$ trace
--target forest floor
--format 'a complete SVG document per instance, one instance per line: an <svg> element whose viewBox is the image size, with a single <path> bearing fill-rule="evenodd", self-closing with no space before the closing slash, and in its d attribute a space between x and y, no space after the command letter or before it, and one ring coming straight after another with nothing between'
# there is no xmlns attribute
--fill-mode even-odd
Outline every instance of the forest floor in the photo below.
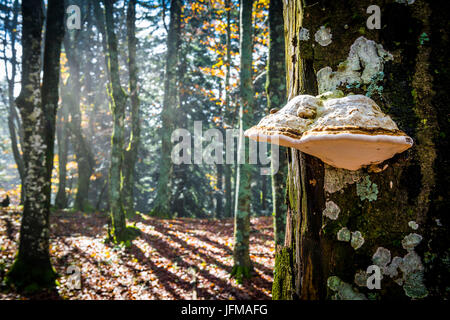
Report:
<svg viewBox="0 0 450 320"><path fill-rule="evenodd" d="M142 231L129 248L105 243L108 217L105 213L84 214L79 212L58 211L51 215L51 243L50 250L52 263L59 275L59 285L54 290L30 296L26 296L7 290L5 286L0 287L0 299L230 299L270 299L273 278L274 252L272 217L251 218L250 255L254 265L254 273L252 278L238 285L229 275L232 268L233 219L218 220L192 219L183 218L168 220L163 220L140 215L130 222ZM17 250L21 216L17 211L0 209L0 284L12 263ZM69 266L78 266L81 276L81 289L73 289Z"/></svg>

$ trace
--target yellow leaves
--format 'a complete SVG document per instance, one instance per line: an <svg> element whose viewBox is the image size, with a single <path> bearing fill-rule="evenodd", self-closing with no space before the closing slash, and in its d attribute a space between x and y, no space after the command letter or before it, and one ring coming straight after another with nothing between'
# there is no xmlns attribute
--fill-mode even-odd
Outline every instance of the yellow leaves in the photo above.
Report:
<svg viewBox="0 0 450 320"><path fill-rule="evenodd" d="M76 161L71 161L67 163L66 168L68 170L76 170L78 167L78 165Z"/></svg>
<svg viewBox="0 0 450 320"><path fill-rule="evenodd" d="M104 175L100 172L99 172L92 174L90 178L90 181L94 181L97 180L97 179L102 177Z"/></svg>
<svg viewBox="0 0 450 320"><path fill-rule="evenodd" d="M224 65L224 63L223 59L219 59L219 61L211 67L214 69L219 68Z"/></svg>
<svg viewBox="0 0 450 320"><path fill-rule="evenodd" d="M205 74L212 76L223 77L225 77L225 72L221 69L217 69L206 67L199 67L201 71Z"/></svg>
<svg viewBox="0 0 450 320"><path fill-rule="evenodd" d="M66 56L65 52L61 52L60 59L60 68L61 77L63 81L64 85L66 85L70 74L69 73L69 69L67 65L68 60Z"/></svg>
<svg viewBox="0 0 450 320"><path fill-rule="evenodd" d="M209 181L210 186L215 190L217 190L217 177L208 173L206 174L205 175L205 176Z"/></svg>

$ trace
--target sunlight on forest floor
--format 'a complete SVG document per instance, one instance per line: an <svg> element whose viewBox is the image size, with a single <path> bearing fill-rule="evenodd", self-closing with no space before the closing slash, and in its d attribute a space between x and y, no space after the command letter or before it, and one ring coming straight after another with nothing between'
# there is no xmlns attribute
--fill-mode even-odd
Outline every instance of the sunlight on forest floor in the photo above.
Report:
<svg viewBox="0 0 450 320"><path fill-rule="evenodd" d="M271 299L271 288L273 279L274 249L272 217L251 218L252 230L250 241L250 252L255 270L253 278L239 285L229 276L232 266L233 220L180 219L162 220L140 215L132 221L142 232L140 236L134 240L130 248L109 245L104 242L107 232L107 215L103 213L86 214L80 213L58 212L51 215L51 244L50 251L53 265L61 277L56 291L42 294L30 298L65 299L193 299L195 290L198 299ZM11 209L0 211L0 283L13 261L17 248L18 233L20 226L20 215ZM68 282L67 268L71 265L78 266L81 272L81 290L71 289ZM28 298L12 292L0 292L0 299L13 299Z"/></svg>

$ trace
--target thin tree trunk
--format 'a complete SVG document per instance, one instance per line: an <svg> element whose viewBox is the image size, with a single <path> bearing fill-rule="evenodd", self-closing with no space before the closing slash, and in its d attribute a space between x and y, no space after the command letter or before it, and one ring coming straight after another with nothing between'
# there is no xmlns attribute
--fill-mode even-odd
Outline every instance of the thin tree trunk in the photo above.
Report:
<svg viewBox="0 0 450 320"><path fill-rule="evenodd" d="M179 49L180 45L181 30L182 0L172 0L170 10L170 21L167 39L167 53L165 73L163 105L161 115L162 124L161 133L162 144L161 147L161 155L158 184L157 187L157 195L155 199L155 203L152 214L159 217L168 217L172 216L170 211L171 205L171 194L173 167L171 159L172 144L171 143L171 135L174 128L173 119L175 116L174 108L178 105L178 88L177 73Z"/></svg>
<svg viewBox="0 0 450 320"><path fill-rule="evenodd" d="M67 169L66 169L68 157L68 144L69 140L68 119L68 114L69 112L67 103L63 103L60 109L59 121L56 128L58 147L58 167L59 165L58 175L59 179L58 190L55 199L55 207L59 209L67 208L68 203L68 199L66 191L67 183ZM64 95L62 92L62 96Z"/></svg>
<svg viewBox="0 0 450 320"><path fill-rule="evenodd" d="M216 219L222 219L224 215L223 200L223 187L224 165L222 164L216 164L217 176L217 189L215 192L216 207L215 216Z"/></svg>
<svg viewBox="0 0 450 320"><path fill-rule="evenodd" d="M49 251L49 243L50 227L49 223L51 188L51 176L53 164L53 151L55 135L55 122L58 99L58 87L59 81L61 44L64 33L63 19L64 15L64 2L55 0L49 0L47 15L46 36L45 43L42 88L40 79L41 67L41 52L42 32L44 17L44 5L42 1L22 1L22 15L23 19L22 32L22 83L21 92L16 101L22 115L24 131L24 141L23 152L25 167L25 199L20 234L20 243L16 259L7 276L7 282L12 283L19 289L35 290L39 287L46 287L53 286L56 274L51 265Z"/></svg>
<svg viewBox="0 0 450 320"><path fill-rule="evenodd" d="M285 58L284 26L283 21L283 5L282 0L271 0L269 10L269 53L267 79L266 88L268 105L268 109L276 108L280 109L286 104L286 81ZM272 174L272 192L274 231L274 238L276 246L284 244L285 214L286 210L285 199L285 190L287 170L286 149L281 146L278 154L278 158L271 161L278 161L278 171Z"/></svg>
<svg viewBox="0 0 450 320"><path fill-rule="evenodd" d="M21 121L16 110L16 105L14 97L15 84L17 72L17 52L16 47L18 22L18 18L20 11L20 5L18 0L15 0L13 4L13 17L11 21L5 21L5 28L10 33L11 47L11 60L8 59L5 52L3 57L8 87L8 102L9 106L8 125L11 141L11 146L21 182L21 194L20 203L23 204L24 196L24 165L22 155L19 148L19 143L17 135L17 131L20 134L22 130ZM8 60L9 60L11 67L11 75L9 78L8 69ZM5 49L7 46L7 38L5 37L3 41L4 47ZM17 122L17 128L15 127Z"/></svg>
<svg viewBox="0 0 450 320"><path fill-rule="evenodd" d="M252 265L249 255L250 219L251 185L252 167L249 163L248 152L245 152L245 142L243 132L250 127L253 113L254 97L252 81L252 50L253 46L252 37L252 0L242 0L240 8L240 28L241 32L240 45L240 51L241 67L240 71L241 89L240 87L241 100L239 113L240 131L239 137L238 160L243 152L246 163L237 165L236 184L236 193L234 231L234 249L233 253L234 265L231 273L239 283L244 278L250 278L252 269Z"/></svg>
<svg viewBox="0 0 450 320"><path fill-rule="evenodd" d="M137 40L135 34L136 12L136 0L130 0L128 4L127 18L128 56L129 81L131 104L131 135L128 147L125 153L124 176L124 186L123 191L125 212L129 218L135 215L134 205L134 193L135 167L137 159L140 136L140 121L139 112L140 104L138 94L138 72L136 62L136 54Z"/></svg>
<svg viewBox="0 0 450 320"><path fill-rule="evenodd" d="M338 88L344 91L370 95L385 113L389 114L402 130L415 140L411 149L384 162L376 172L365 168L355 171L334 168L324 164L316 158L291 149L289 157L288 190L288 208L285 247L277 252L273 295L274 299L418 299L429 297L448 300L448 244L442 244L449 231L448 209L449 205L448 188L449 167L447 163L448 139L441 138L450 135L448 121L442 116L448 108L449 94L444 85L449 81L449 73L435 70L449 70L449 62L444 53L449 51L449 41L442 31L449 28L449 21L441 12L445 1L417 1L412 4L378 1L348 1L345 6L338 1L323 1L318 5L309 6L299 0L286 3L285 9L287 81L291 99L298 94L317 94L319 89L327 85L314 73L328 66L338 73L357 38L362 36L375 42L365 42L367 46L376 46L376 50L364 52L371 58L360 64L360 68L367 68L374 61L381 64L381 70L371 82L356 87L345 83ZM370 5L378 5L381 9L382 28L370 30L365 25L370 15L363 14ZM379 265L383 274L380 284L381 290L369 289L366 280L369 275L366 271L370 265ZM332 42L326 46L315 42L314 35L324 20L332 35ZM325 208L334 208L337 218L333 220L322 214ZM352 232L350 242L338 240L338 233L343 240L345 228ZM301 28L309 29L310 39L299 38ZM392 55L392 61L384 61L383 49Z"/></svg>
<svg viewBox="0 0 450 320"><path fill-rule="evenodd" d="M114 0L105 0L105 20L108 48L108 61L110 80L109 92L110 94L110 107L113 117L113 129L111 147L111 160L109 180L109 195L111 218L111 230L110 237L116 243L120 243L127 240L126 227L126 220L123 207L122 184L123 157L124 151L124 121L125 115L126 95L122 88L120 83L117 39L114 31L113 4Z"/></svg>
<svg viewBox="0 0 450 320"><path fill-rule="evenodd" d="M225 110L224 114L225 116L224 123L229 124L232 115L230 103L230 95L229 93L231 89L230 87L231 67L231 5L230 0L226 0L225 4L226 8L226 18L227 22L226 29L226 65L225 88ZM224 211L226 217L232 217L233 214L232 187L231 179L232 175L232 168L230 164L224 165L225 187L225 207Z"/></svg>

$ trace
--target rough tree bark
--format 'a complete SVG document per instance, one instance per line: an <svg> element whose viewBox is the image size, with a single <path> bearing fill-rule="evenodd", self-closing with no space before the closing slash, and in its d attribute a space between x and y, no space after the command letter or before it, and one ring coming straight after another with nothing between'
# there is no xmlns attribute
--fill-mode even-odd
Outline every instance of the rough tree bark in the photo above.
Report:
<svg viewBox="0 0 450 320"><path fill-rule="evenodd" d="M131 134L129 144L125 153L125 163L123 169L124 182L123 192L125 213L129 218L135 215L134 205L134 187L135 167L137 159L140 136L140 121L139 112L140 104L138 94L138 72L136 62L136 58L137 40L135 35L136 11L136 0L130 0L128 4L127 15L127 27L128 49L129 86L131 105Z"/></svg>
<svg viewBox="0 0 450 320"><path fill-rule="evenodd" d="M174 109L178 104L178 85L177 76L178 58L180 45L181 25L181 19L183 2L180 0L172 0L170 10L170 21L167 39L167 53L164 84L164 95L161 116L162 123L161 134L162 143L161 148L160 170L157 188L157 195L155 199L152 214L159 217L172 217L170 210L171 206L171 187L173 168L171 157L172 146L171 139L171 135L174 129L173 119L175 116Z"/></svg>
<svg viewBox="0 0 450 320"><path fill-rule="evenodd" d="M122 186L123 188L122 179L123 160L124 148L124 129L125 107L127 97L121 86L120 80L118 54L118 47L117 40L114 29L114 19L113 15L114 5L114 0L105 0L105 23L108 49L107 53L108 57L108 64L110 80L109 90L110 98L110 107L113 118L113 129L111 145L111 160L109 176L109 193L111 220L111 224L110 237L113 242L120 243L127 240L126 220L123 205Z"/></svg>
<svg viewBox="0 0 450 320"><path fill-rule="evenodd" d="M238 159L245 159L244 164L237 164L236 185L236 193L234 225L234 248L233 252L234 264L231 274L239 283L244 278L250 278L252 269L252 265L249 254L250 218L251 187L250 187L252 171L252 167L249 162L248 150L246 153L245 142L243 132L250 127L252 119L254 104L254 98L252 78L252 51L253 47L252 32L252 0L242 0L240 4L240 87L240 94L241 98L239 112L239 134Z"/></svg>
<svg viewBox="0 0 450 320"><path fill-rule="evenodd" d="M25 166L25 177L24 181L25 195L23 214L20 232L20 240L19 249L14 263L7 275L7 282L14 285L19 289L34 290L40 287L52 287L57 274L51 265L49 253L49 224L51 185L51 174L53 166L53 153L55 134L55 122L58 99L58 87L59 81L61 44L64 33L63 19L64 15L64 2L56 0L48 1L47 18L45 34L50 36L46 37L44 47L43 71L42 88L40 79L41 67L41 52L42 32L44 17L44 5L42 1L36 0L22 1L22 85L20 94L16 101L23 120L24 134L23 154Z"/></svg>
<svg viewBox="0 0 450 320"><path fill-rule="evenodd" d="M386 161L376 170L362 169L355 172L326 166L318 159L291 149L289 156L287 225L285 247L277 252L273 299L393 299L448 298L449 279L448 274L449 248L445 240L448 233L448 217L449 197L448 193L449 165L445 156L448 145L449 123L442 115L448 113L449 94L445 85L449 80L449 62L445 52L449 52L449 41L443 30L449 30L449 21L440 11L445 1L416 1L411 4L394 1L322 1L318 2L297 0L288 2L284 9L286 42L287 84L290 99L299 94L317 94L319 90L327 87L329 78L317 77L319 70L329 66L338 76L347 66L343 64L357 38L363 37L374 42L363 40L366 46L366 56L360 55L360 72L376 66L377 74L368 82L341 83L339 87L342 91L370 95L377 103L414 141L414 146L409 150ZM381 289L370 290L367 285L367 268L371 265L379 266L383 274ZM365 12L370 5L378 5L381 9L381 29L368 29L365 24L370 15ZM354 46L353 53L359 49Z"/></svg>
<svg viewBox="0 0 450 320"><path fill-rule="evenodd" d="M283 5L282 0L271 0L269 10L269 50L267 78L266 87L268 108L269 112L273 108L282 108L286 102L286 87L285 52L283 14ZM276 245L282 245L284 242L285 216L286 208L286 196L284 186L286 181L287 171L287 167L286 148L280 147L278 158L278 171L272 175L272 187L274 231L274 239Z"/></svg>

